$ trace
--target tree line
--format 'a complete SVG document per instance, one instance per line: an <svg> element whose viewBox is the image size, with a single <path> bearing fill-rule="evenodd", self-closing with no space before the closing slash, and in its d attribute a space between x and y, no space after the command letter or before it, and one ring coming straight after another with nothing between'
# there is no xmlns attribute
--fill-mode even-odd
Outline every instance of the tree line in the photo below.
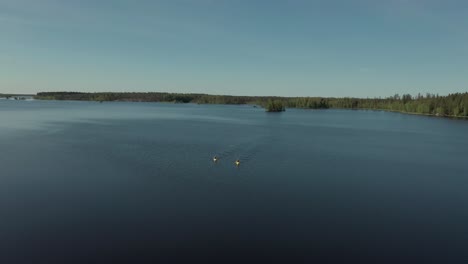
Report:
<svg viewBox="0 0 468 264"><path fill-rule="evenodd" d="M156 102L190 103L207 104L251 104L266 107L273 102L279 103L288 108L321 109L335 108L346 109L369 109L394 111L410 113L442 116L463 117L468 117L468 93L456 93L445 96L441 96L433 94L419 94L415 96L408 94L391 96L386 98L347 98L303 97L284 97L262 96L239 96L195 94L149 92L151 93L115 93L111 92L105 93L60 92L59 92L41 92L36 95L34 99L51 100L63 100L104 101Z"/></svg>
<svg viewBox="0 0 468 264"><path fill-rule="evenodd" d="M267 112L281 112L285 111L285 107L282 101L280 100L269 100L266 105L266 107L265 107Z"/></svg>

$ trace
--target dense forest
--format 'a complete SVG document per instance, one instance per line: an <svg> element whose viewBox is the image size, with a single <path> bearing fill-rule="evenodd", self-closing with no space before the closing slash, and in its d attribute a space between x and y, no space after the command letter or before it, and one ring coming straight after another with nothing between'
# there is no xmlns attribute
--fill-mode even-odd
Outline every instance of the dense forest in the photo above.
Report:
<svg viewBox="0 0 468 264"><path fill-rule="evenodd" d="M369 109L395 111L408 113L457 117L468 117L468 93L456 93L445 96L430 94L413 96L409 94L401 95L396 95L386 98L333 98L311 97L281 97L259 96L234 96L199 94L159 93L91 93L69 92L44 92L36 94L35 98L45 100L75 100L100 101L163 102L186 103L211 104L252 104L261 106L267 108L269 102L281 102L281 105L290 108L321 109L333 108L352 109Z"/></svg>
<svg viewBox="0 0 468 264"><path fill-rule="evenodd" d="M281 112L285 111L285 107L282 101L280 100L269 100L266 105L265 107L267 112Z"/></svg>

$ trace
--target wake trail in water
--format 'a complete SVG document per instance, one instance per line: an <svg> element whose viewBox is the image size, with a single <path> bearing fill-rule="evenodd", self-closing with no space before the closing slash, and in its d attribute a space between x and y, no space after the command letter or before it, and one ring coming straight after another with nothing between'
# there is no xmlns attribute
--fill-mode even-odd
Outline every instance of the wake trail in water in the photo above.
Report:
<svg viewBox="0 0 468 264"><path fill-rule="evenodd" d="M215 153L216 156L221 159L229 157L238 152L240 148L246 144L247 143L239 143L237 144L233 144L229 145L226 149Z"/></svg>
<svg viewBox="0 0 468 264"><path fill-rule="evenodd" d="M261 150L265 143L262 141L257 141L253 143L247 148L245 150L244 148L242 152L238 153L237 158L238 159L243 163L250 162L253 158L257 156L257 155Z"/></svg>
<svg viewBox="0 0 468 264"><path fill-rule="evenodd" d="M271 136L269 135L264 135L256 138L244 143L236 145L236 148L231 148L223 152L227 156L232 156L236 159L240 160L241 164L247 162L249 162L254 159L263 148L266 145L270 144L273 140Z"/></svg>

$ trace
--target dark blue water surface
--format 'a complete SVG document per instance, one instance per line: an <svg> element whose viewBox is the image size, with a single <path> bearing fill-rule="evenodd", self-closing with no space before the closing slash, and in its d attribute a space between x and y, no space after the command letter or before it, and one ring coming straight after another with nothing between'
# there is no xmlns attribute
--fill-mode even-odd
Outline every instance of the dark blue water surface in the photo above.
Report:
<svg viewBox="0 0 468 264"><path fill-rule="evenodd" d="M463 263L468 259L468 121L425 117L373 111L327 110L293 110L272 114L251 106L200 105L188 104L12 101L0 100L0 263L82 263L99 262L160 263L208 261L227 262L334 262L415 263L419 262ZM218 163L211 162L214 155L221 157ZM233 164L236 159L242 160L238 168Z"/></svg>

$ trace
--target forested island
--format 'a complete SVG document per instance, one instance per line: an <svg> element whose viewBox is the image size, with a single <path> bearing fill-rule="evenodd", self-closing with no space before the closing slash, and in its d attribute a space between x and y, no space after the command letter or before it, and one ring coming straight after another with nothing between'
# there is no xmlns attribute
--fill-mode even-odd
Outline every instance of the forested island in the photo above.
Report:
<svg viewBox="0 0 468 264"><path fill-rule="evenodd" d="M395 111L406 113L453 117L468 117L468 93L456 93L445 96L430 94L413 96L409 94L391 96L386 98L347 98L303 97L283 97L261 96L236 96L218 95L198 94L164 93L155 92L145 93L93 93L71 92L40 92L33 98L41 100L67 100L100 101L100 102L111 101L144 102L162 102L185 103L210 104L246 104L259 105L268 109L270 103L272 111L274 107L271 102L280 102L282 111L283 107L290 108L319 109L337 108L340 109L365 109Z"/></svg>

